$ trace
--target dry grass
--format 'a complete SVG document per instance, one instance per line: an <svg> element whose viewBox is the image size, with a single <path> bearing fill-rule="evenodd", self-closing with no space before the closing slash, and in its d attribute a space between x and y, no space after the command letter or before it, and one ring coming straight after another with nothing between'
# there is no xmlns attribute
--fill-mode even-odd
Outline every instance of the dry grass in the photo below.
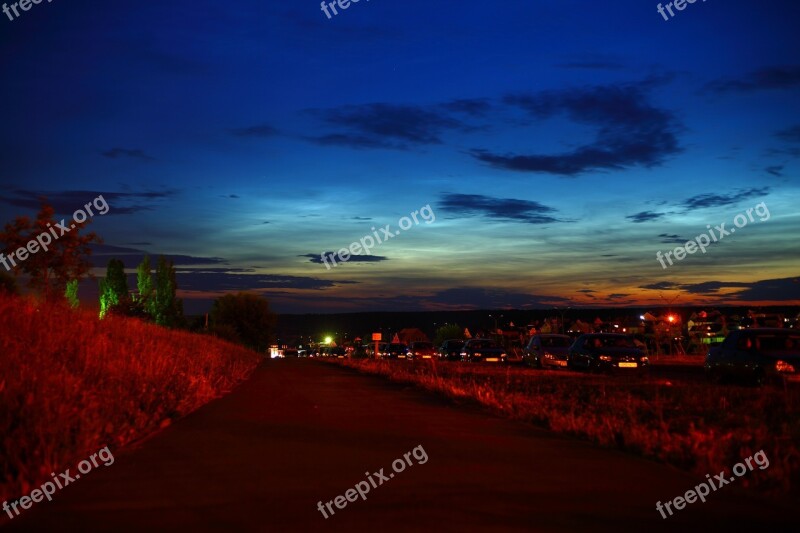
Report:
<svg viewBox="0 0 800 533"><path fill-rule="evenodd" d="M459 401L476 401L500 415L530 422L549 429L587 439L602 445L622 449L670 464L701 476L730 470L737 463L763 448L770 462L768 469L752 471L740 479L740 484L767 493L800 493L800 390L710 385L702 382L648 379L636 376L610 377L504 367L440 363L430 364L366 360L334 360L333 362L367 373L384 376L394 381L413 384Z"/></svg>
<svg viewBox="0 0 800 533"><path fill-rule="evenodd" d="M0 465L0 502L10 497L17 498L50 477L48 473L62 471L106 445L113 450L153 432L230 390L252 372L261 358L255 353L215 338L165 329L133 319L113 317L100 321L91 313L0 295Z"/></svg>

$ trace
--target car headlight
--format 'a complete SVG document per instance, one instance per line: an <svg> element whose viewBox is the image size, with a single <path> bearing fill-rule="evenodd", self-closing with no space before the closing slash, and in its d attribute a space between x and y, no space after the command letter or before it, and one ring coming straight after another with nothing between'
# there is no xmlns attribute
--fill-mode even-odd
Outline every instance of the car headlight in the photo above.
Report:
<svg viewBox="0 0 800 533"><path fill-rule="evenodd" d="M794 366L782 360L776 361L776 371L780 372L791 373L795 373L796 371Z"/></svg>
<svg viewBox="0 0 800 533"><path fill-rule="evenodd" d="M604 361L608 362L612 361L612 357L610 356L604 355L600 355L599 358L602 361Z"/></svg>
<svg viewBox="0 0 800 533"><path fill-rule="evenodd" d="M460 354L461 356L465 356L468 354L465 352L461 352Z"/></svg>

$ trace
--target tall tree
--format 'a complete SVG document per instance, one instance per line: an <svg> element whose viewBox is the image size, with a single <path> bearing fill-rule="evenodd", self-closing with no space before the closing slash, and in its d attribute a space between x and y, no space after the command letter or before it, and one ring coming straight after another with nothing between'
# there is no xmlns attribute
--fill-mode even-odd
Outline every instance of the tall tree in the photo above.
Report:
<svg viewBox="0 0 800 533"><path fill-rule="evenodd" d="M65 290L65 297L67 301L69 306L73 308L78 308L80 304L78 294L79 280L70 280L67 284Z"/></svg>
<svg viewBox="0 0 800 533"><path fill-rule="evenodd" d="M276 320L276 315L270 311L267 300L259 295L241 292L236 294L229 294L215 300L211 312L212 332L221 337L240 342L258 352L265 352L269 346L272 337L272 333Z"/></svg>
<svg viewBox="0 0 800 533"><path fill-rule="evenodd" d="M1 270L0 271L0 293L18 294L19 291L16 283L16 279L12 276Z"/></svg>
<svg viewBox="0 0 800 533"><path fill-rule="evenodd" d="M173 262L167 260L164 256L160 256L156 271L156 279L154 311L155 311L154 318L157 324L169 327L176 327L181 325L183 320L183 310L182 301L176 297L177 288L176 275Z"/></svg>
<svg viewBox="0 0 800 533"><path fill-rule="evenodd" d="M438 347L446 340L451 339L464 339L463 331L458 324L445 324L436 330L433 343Z"/></svg>
<svg viewBox="0 0 800 533"><path fill-rule="evenodd" d="M137 286L138 294L136 301L141 310L152 318L155 319L154 304L154 293L152 277L151 275L152 271L149 255L145 255L142 261L137 267Z"/></svg>
<svg viewBox="0 0 800 533"><path fill-rule="evenodd" d="M124 264L121 260L115 259L111 259L108 264L107 268L106 277L100 281L100 318L104 317L109 311L128 309L129 298L127 280L124 270Z"/></svg>
<svg viewBox="0 0 800 533"><path fill-rule="evenodd" d="M39 212L35 220L22 216L7 224L0 234L0 242L5 246L6 254L2 259L10 263L15 275L25 274L29 276L28 286L39 293L46 299L64 297L68 281L79 279L90 273L91 265L89 258L91 252L90 243L103 241L93 232L81 236L80 232L91 220L66 222L65 219L57 220L52 206L43 201Z"/></svg>

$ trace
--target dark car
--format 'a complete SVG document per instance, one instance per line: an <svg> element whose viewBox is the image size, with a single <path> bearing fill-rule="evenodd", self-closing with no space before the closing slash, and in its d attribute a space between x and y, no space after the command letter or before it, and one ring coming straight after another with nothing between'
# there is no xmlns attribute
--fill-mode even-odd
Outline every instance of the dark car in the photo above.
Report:
<svg viewBox="0 0 800 533"><path fill-rule="evenodd" d="M625 370L642 370L650 364L648 358L636 344L632 336L623 334L599 333L581 335L569 349L567 366L571 369L578 370L598 371Z"/></svg>
<svg viewBox="0 0 800 533"><path fill-rule="evenodd" d="M465 342L461 351L461 360L465 362L478 362L501 363L506 362L507 355L504 349L492 340L479 338L477 339L470 339Z"/></svg>
<svg viewBox="0 0 800 533"><path fill-rule="evenodd" d="M569 348L573 343L573 339L567 335L555 334L538 334L531 337L524 349L523 360L525 364L539 368L550 367L561 367L566 368L567 364Z"/></svg>
<svg viewBox="0 0 800 533"><path fill-rule="evenodd" d="M381 356L386 359L405 359L407 351L407 345L400 343L389 343L381 347L382 351Z"/></svg>
<svg viewBox="0 0 800 533"><path fill-rule="evenodd" d="M754 328L742 330L736 330L729 333L721 344L711 348L706 356L705 371L708 378L718 381L738 381L762 385L768 382L800 382L800 333L796 330L773 328Z"/></svg>
<svg viewBox="0 0 800 533"><path fill-rule="evenodd" d="M407 350L407 359L412 360L432 359L437 356L437 353L433 343L424 341L416 341L410 343Z"/></svg>
<svg viewBox="0 0 800 533"><path fill-rule="evenodd" d="M453 361L461 361L461 352L465 341L460 339L448 339L443 342L439 349L439 355L441 359Z"/></svg>
<svg viewBox="0 0 800 533"><path fill-rule="evenodd" d="M341 358L346 358L346 350L342 347L323 347L321 354L322 357Z"/></svg>

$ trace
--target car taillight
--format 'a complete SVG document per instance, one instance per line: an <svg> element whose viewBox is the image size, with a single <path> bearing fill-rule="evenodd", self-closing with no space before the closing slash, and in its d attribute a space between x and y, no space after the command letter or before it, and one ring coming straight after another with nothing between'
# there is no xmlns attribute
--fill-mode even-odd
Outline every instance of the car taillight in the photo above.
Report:
<svg viewBox="0 0 800 533"><path fill-rule="evenodd" d="M788 373L792 373L796 372L795 367L792 365L782 360L776 361L776 371Z"/></svg>
<svg viewBox="0 0 800 533"><path fill-rule="evenodd" d="M612 361L612 357L610 356L604 355L600 355L599 358L600 360L605 361Z"/></svg>

